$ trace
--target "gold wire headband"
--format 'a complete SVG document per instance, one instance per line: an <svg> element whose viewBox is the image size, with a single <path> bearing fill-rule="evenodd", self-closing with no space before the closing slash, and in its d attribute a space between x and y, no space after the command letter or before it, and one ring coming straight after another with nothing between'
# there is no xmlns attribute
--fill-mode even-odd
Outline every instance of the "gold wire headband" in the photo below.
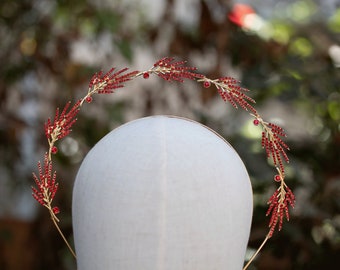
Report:
<svg viewBox="0 0 340 270"><path fill-rule="evenodd" d="M289 206L294 207L295 201L294 194L285 182L285 164L290 161L286 153L289 148L283 140L286 136L285 131L279 126L273 123L264 121L259 113L253 106L255 100L245 94L250 90L244 88L239 85L240 82L231 77L224 77L216 79L211 79L197 72L197 67L186 66L186 61L176 61L172 58L166 57L158 61L149 69L145 71L134 71L130 72L125 68L115 72L115 68L110 69L107 73L100 72L95 74L90 81L87 94L72 105L69 101L61 111L57 107L53 122L50 117L45 124L45 133L49 147L47 152L45 153L43 165L38 161L38 174L33 173L33 178L37 187L32 187L32 195L40 204L48 209L51 218L55 226L73 255L76 259L76 254L66 239L58 225L59 221L57 217L60 210L57 206L54 206L53 201L59 186L56 177L56 173L52 168L52 155L57 153L58 149L56 143L68 135L77 119L76 117L84 103L92 103L94 94L109 94L114 92L118 88L123 88L125 83L138 77L142 77L147 80L151 75L155 74L167 81L175 81L182 82L187 79L202 83L204 88L215 87L224 102L229 102L232 106L236 108L240 107L248 112L254 118L253 124L262 128L262 134L261 145L265 150L267 158L271 160L277 171L274 176L274 181L278 183L278 187L268 201L269 206L266 215L270 215L269 230L263 242L244 268L247 268L264 245L269 238L271 238L276 228L281 231L284 217L289 221Z"/></svg>

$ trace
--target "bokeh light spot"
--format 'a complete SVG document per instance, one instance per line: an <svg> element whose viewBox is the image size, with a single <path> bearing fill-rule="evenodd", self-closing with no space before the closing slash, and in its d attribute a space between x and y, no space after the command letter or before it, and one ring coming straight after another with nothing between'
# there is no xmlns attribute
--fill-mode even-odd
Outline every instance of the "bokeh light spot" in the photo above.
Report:
<svg viewBox="0 0 340 270"><path fill-rule="evenodd" d="M32 56L35 52L37 47L37 43L35 39L34 38L26 37L21 41L20 46L20 50L23 55L28 56Z"/></svg>

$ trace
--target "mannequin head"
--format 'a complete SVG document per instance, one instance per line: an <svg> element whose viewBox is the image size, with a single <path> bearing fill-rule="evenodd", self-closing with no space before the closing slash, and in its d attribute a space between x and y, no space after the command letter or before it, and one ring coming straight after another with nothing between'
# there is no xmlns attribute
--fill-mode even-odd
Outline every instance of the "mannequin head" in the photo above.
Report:
<svg viewBox="0 0 340 270"><path fill-rule="evenodd" d="M144 118L128 123L112 131L93 147L84 160L79 170L73 192L73 218L74 236L79 270L103 269L108 270L173 270L242 269L250 229L252 212L252 195L251 186L247 172L237 153L224 139L208 128L190 120L166 116L158 116Z"/></svg>

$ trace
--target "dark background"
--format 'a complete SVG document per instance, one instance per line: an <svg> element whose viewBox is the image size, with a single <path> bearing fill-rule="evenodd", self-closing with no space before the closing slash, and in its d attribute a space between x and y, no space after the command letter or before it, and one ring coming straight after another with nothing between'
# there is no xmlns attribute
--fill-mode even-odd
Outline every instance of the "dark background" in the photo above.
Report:
<svg viewBox="0 0 340 270"><path fill-rule="evenodd" d="M284 222L283 230L273 236L250 269L334 269L339 265L340 243L340 40L340 3L336 1L307 0L295 1L248 1L261 19L250 21L251 30L240 20L235 24L228 17L236 1L176 1L172 0L154 1L55 1L49 0L24 1L2 0L0 4L0 251L0 269L76 269L75 262L51 222L46 210L35 202L31 196L32 174L47 148L42 126L49 116L53 117L56 108L85 95L89 80L95 72L112 67L147 70L155 61L165 56L174 56L188 61L209 77L233 76L242 81L242 85L250 89L249 95L257 101L256 108L267 119L284 127L288 135L287 142L291 149L286 181L296 195L296 207L291 212L291 222ZM60 186L55 202L60 208L61 227L72 243L71 199L73 180L83 157L92 146L112 129L133 119L154 114L171 114L191 118L211 127L230 141L245 163L252 180L254 195L254 214L249 246L249 255L259 246L267 231L266 202L276 187L273 178L274 170L266 161L260 146L259 130L254 127L248 114L223 103L213 89L205 90L200 85L189 82L184 84L166 83L157 78L137 79L111 96L95 96L93 103L83 108L70 136L57 144L60 150L54 159ZM233 12L237 19L242 14Z"/></svg>

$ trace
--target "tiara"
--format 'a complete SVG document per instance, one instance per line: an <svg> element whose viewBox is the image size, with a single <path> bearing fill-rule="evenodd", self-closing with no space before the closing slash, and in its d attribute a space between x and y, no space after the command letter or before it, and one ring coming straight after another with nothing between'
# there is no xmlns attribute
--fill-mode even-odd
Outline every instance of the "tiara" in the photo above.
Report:
<svg viewBox="0 0 340 270"><path fill-rule="evenodd" d="M176 61L174 58L166 57L155 62L153 66L147 70L143 71L129 71L127 67L119 70L112 68L106 73L101 72L94 74L90 81L87 94L74 103L68 101L61 111L58 107L55 113L54 119L48 118L44 126L44 129L48 144L48 150L45 154L42 162L37 163L38 173L33 173L33 178L36 186L32 188L32 195L35 200L47 209L54 225L63 239L73 256L76 258L76 254L66 239L58 224L61 220L57 217L60 211L59 206L55 206L53 201L58 190L59 184L57 177L56 171L53 171L53 155L58 152L57 142L68 136L77 120L77 116L84 103L92 103L94 94L109 94L114 93L116 89L124 87L127 82L140 77L147 79L152 75L156 75L169 82L174 81L183 83L185 79L195 81L202 84L204 88L214 87L224 102L229 103L235 108L240 108L248 112L253 119L253 124L262 128L261 144L267 158L274 167L273 179L277 184L277 188L267 202L268 206L266 216L270 216L269 220L268 229L265 239L243 269L248 267L258 253L276 230L281 231L284 218L289 222L289 206L294 207L295 201L295 197L292 191L285 182L285 167L289 160L287 153L289 147L284 141L286 134L283 128L276 124L265 121L254 107L255 100L247 95L248 89L241 87L239 81L231 77L223 77L215 79L211 79L202 74L198 73L196 67L188 66L186 61Z"/></svg>

